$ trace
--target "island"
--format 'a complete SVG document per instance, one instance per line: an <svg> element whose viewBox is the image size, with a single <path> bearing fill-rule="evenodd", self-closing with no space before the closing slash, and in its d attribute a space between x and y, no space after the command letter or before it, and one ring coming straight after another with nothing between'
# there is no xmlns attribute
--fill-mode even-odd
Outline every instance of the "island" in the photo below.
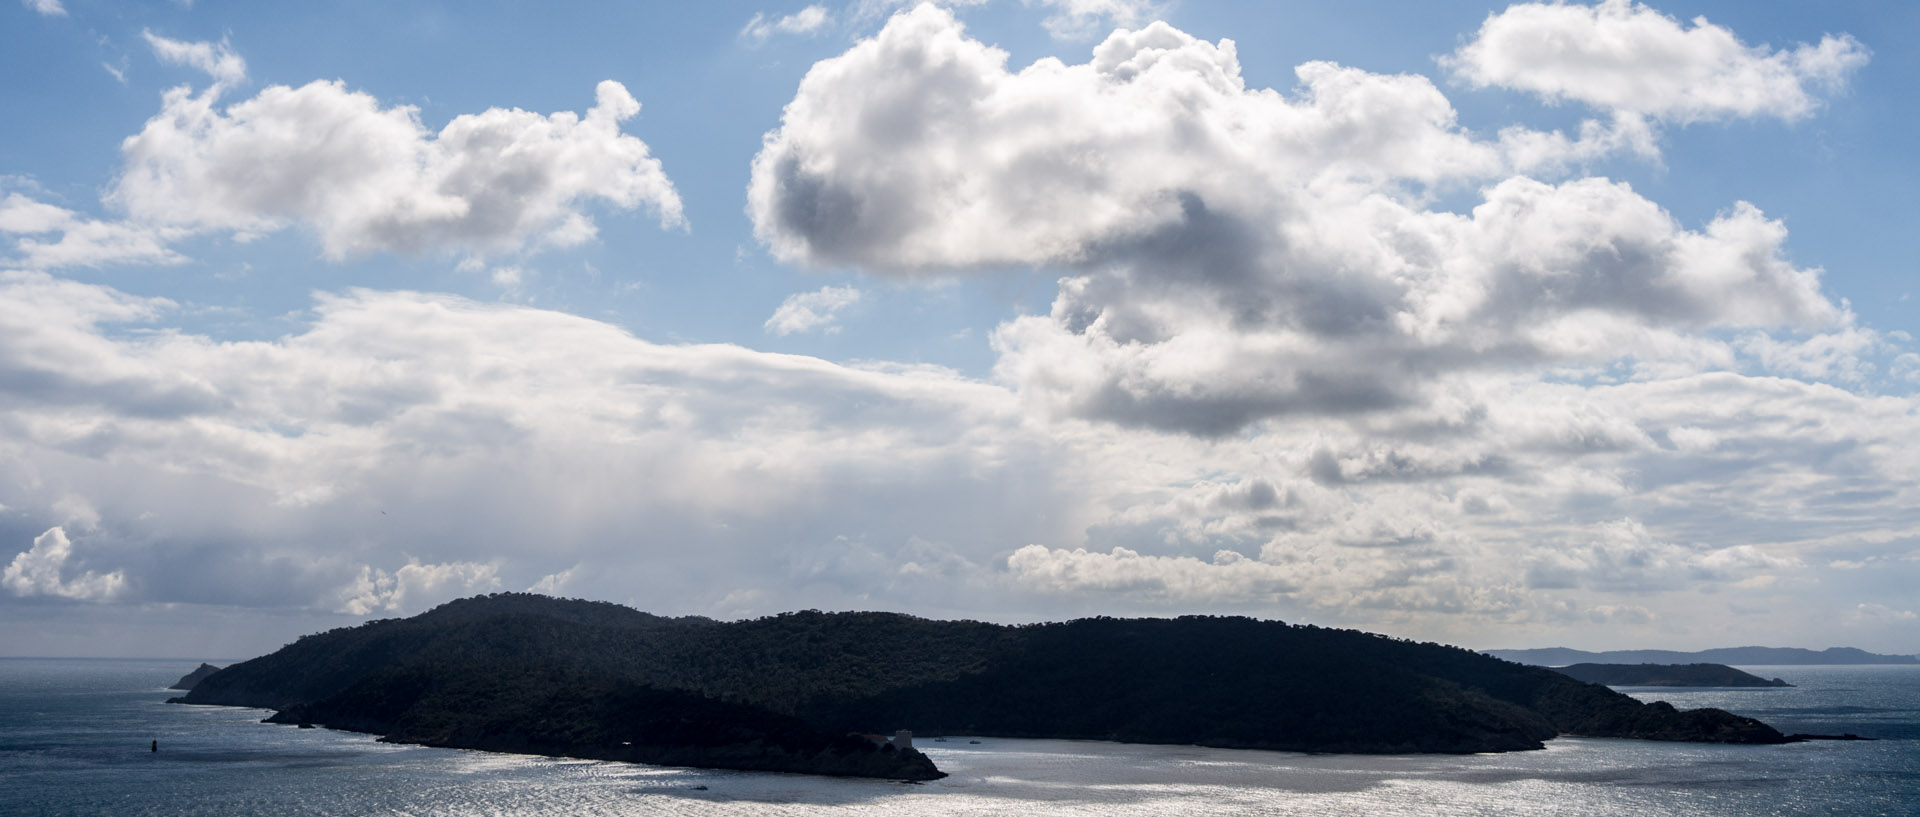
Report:
<svg viewBox="0 0 1920 817"><path fill-rule="evenodd" d="M221 668L202 662L198 667L175 682L169 689L187 691L193 689L200 681L218 671Z"/></svg>
<svg viewBox="0 0 1920 817"><path fill-rule="evenodd" d="M1188 616L1172 619L1095 618L1018 626L926 619L893 613L804 611L741 621L662 617L603 602L505 592L455 601L412 618L381 620L301 638L276 652L219 670L173 702L274 709L271 722L374 733L392 742L699 767L770 770L921 780L941 775L910 735L1080 739L1316 752L1371 753L1472 753L1537 749L1561 735L1754 744L1783 743L1790 739L1760 721L1713 709L1680 711L1662 702L1646 704L1603 686L1454 647L1347 630L1240 617Z"/></svg>
<svg viewBox="0 0 1920 817"><path fill-rule="evenodd" d="M1611 686L1684 687L1789 687L1793 685L1779 678L1766 679L1726 665L1707 663L1681 664L1615 664L1581 663L1553 669L1578 680Z"/></svg>
<svg viewBox="0 0 1920 817"><path fill-rule="evenodd" d="M1879 654L1849 647L1838 647L1819 650L1749 646L1685 652L1665 650L1623 650L1592 652L1559 647L1527 649L1504 649L1486 650L1485 654L1511 661L1540 666L1564 666L1579 663L1654 664L1679 664L1703 662L1748 666L1763 665L1811 665L1920 664L1920 656Z"/></svg>

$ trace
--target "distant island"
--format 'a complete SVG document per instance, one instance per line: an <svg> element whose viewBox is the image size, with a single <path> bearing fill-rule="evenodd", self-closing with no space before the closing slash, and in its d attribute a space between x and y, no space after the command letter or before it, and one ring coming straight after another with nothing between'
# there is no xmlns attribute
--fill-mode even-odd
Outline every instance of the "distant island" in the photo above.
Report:
<svg viewBox="0 0 1920 817"><path fill-rule="evenodd" d="M1613 686L1706 687L1789 687L1793 685L1779 678L1766 679L1726 665L1706 663L1684 664L1612 664L1582 663L1553 668L1557 671L1582 681Z"/></svg>
<svg viewBox="0 0 1920 817"><path fill-rule="evenodd" d="M1536 749L1560 734L1760 745L1790 740L1764 723L1715 709L1680 711L1665 703L1648 703L1550 670L1511 663L1459 648L1352 631L1238 617L1102 618L1020 626L929 620L899 614L800 612L736 622L656 616L612 604L511 593L457 600L412 618L375 621L302 638L278 651L213 673L173 702L274 708L270 721L374 733L391 742L700 767L786 771L921 780L942 775L908 737L880 738L904 729L920 734L1080 739L1344 753L1466 753Z"/></svg>
<svg viewBox="0 0 1920 817"><path fill-rule="evenodd" d="M1554 667L1582 663L1638 664L1682 664L1706 662L1733 665L1846 665L1873 664L1920 664L1920 657L1909 655L1884 655L1846 647L1831 648L1819 651L1796 648L1745 647L1711 649L1694 652L1658 650L1624 650L1591 652L1560 647L1553 648L1484 650L1485 654L1523 664Z"/></svg>

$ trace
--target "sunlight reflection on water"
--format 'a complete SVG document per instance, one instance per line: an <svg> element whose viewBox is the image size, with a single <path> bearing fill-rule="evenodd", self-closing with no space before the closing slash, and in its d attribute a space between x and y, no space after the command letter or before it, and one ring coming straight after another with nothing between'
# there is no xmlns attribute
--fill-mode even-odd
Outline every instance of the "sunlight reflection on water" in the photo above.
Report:
<svg viewBox="0 0 1920 817"><path fill-rule="evenodd" d="M1758 815L1840 814L1909 815L1920 798L1920 740L1740 747L1562 738L1543 751L1471 756L1344 756L1044 740L922 741L921 746L950 777L925 784L664 768L387 745L368 736L259 724L263 711L163 705L165 694L138 680L166 665L137 662L28 664L4 659L0 671L0 813L151 815L657 815L1615 815L1619 814ZM1920 718L1920 672L1801 673L1797 690L1690 690L1664 696L1683 706L1718 705L1737 711L1775 710L1794 723L1867 724L1899 733ZM164 751L145 751L155 735Z"/></svg>

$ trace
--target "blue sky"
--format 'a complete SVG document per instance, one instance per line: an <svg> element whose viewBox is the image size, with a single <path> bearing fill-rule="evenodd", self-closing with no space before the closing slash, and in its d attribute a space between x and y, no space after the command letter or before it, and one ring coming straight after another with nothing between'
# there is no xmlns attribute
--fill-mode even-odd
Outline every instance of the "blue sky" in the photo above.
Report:
<svg viewBox="0 0 1920 817"><path fill-rule="evenodd" d="M469 592L532 589L732 618L814 606L1023 621L1091 614L1247 613L1490 646L1707 647L1734 641L1920 650L1915 383L1910 79L1920 12L1901 3L1501 5L996 0L954 4L332 4L28 2L0 7L0 94L15 125L0 131L0 451L0 608L11 621L0 654L246 655L318 627L416 611Z"/></svg>

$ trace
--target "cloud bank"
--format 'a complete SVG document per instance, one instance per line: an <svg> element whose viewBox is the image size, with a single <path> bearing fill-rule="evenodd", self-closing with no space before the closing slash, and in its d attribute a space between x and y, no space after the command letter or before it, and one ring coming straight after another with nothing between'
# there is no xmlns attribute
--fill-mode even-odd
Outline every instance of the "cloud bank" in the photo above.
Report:
<svg viewBox="0 0 1920 817"><path fill-rule="evenodd" d="M1540 140L1513 130L1486 142L1461 129L1446 98L1423 77L1379 75L1323 62L1302 65L1297 95L1245 88L1232 41L1203 42L1161 23L1109 36L1083 65L1044 59L1014 74L1002 52L969 38L949 12L926 5L895 17L878 36L812 68L755 163L748 204L761 239L782 259L897 274L1043 264L1068 269L1050 314L1008 321L994 334L999 376L1051 414L1222 435L1274 417L1393 409L1423 401L1449 377L1474 372L1605 366L1620 359L1676 360L1692 368L1731 364L1737 350L1703 332L1748 328L1817 332L1847 328L1852 318L1822 293L1818 273L1787 260L1784 226L1740 201L1699 230L1689 230L1626 184L1599 178L1546 181L1505 173ZM1426 190L1481 184L1479 204L1465 214L1428 209Z"/></svg>
<svg viewBox="0 0 1920 817"><path fill-rule="evenodd" d="M1579 132L1468 130L1433 80L1320 62L1298 66L1291 89L1250 88L1232 40L1209 42L1141 17L1075 61L1047 58L1018 70L938 7L917 7L809 71L752 164L747 206L756 234L780 260L905 282L1004 280L1008 267L1057 277L1047 309L1000 320L990 375L886 361L836 362L727 345L656 343L592 317L442 294L343 287L321 292L275 336L235 340L188 328L190 305L48 270L180 260L168 246L183 234L310 228L333 258L380 252L528 252L592 237L594 207L653 208L669 226L682 218L678 195L643 142L620 131L639 104L610 81L585 115L492 109L429 131L417 114L331 82L271 87L227 105L246 73L212 45L155 40L156 54L215 76L213 89L169 91L162 112L126 142L127 168L110 195L131 220L101 223L23 192L0 199L0 225L15 254L0 273L0 529L7 611L238 609L327 617L408 614L453 596L515 586L621 601L659 612L749 616L808 606L1024 619L1080 614L1241 612L1444 639L1694 643L1742 632L1800 640L1846 630L1892 643L1913 618L1902 589L1920 577L1920 466L1910 338L1863 327L1814 266L1794 259L1784 223L1733 197L1713 216L1687 223L1626 182L1585 173L1587 161L1658 158L1664 125L1743 118L1799 120L1866 55L1845 36L1785 50L1757 49L1702 21L1689 27L1629 3L1516 7L1495 15L1447 64L1464 81L1577 101L1599 111ZM1642 54L1554 52L1598 66L1584 73L1515 46L1550 24L1600 43L1619 26L1682 65L1626 97L1609 90ZM761 326L771 334L834 331L861 291L827 286L789 296ZM1060 5L1115 16L1134 4ZM336 140L293 138L324 125Z"/></svg>
<svg viewBox="0 0 1920 817"><path fill-rule="evenodd" d="M1715 604L1767 605L1878 542L1920 536L1920 465L1903 442L1920 434L1912 399L1857 394L1835 386L1720 371L1600 385L1484 375L1452 383L1440 399L1358 418L1309 415L1254 435L1215 439L1031 413L1017 390L925 366L850 366L723 345L659 345L578 315L422 293L355 290L319 296L307 326L278 340L228 342L176 331L128 331L169 321L178 305L37 273L9 272L1 282L0 380L36 385L0 394L0 483L28 528L5 580L14 597L402 614L466 593L530 585L676 612L748 616L808 605L907 609L927 614L1040 616L1232 610L1422 634L1558 632L1632 624L1643 631L1726 624ZM87 524L84 563L64 534L40 533L69 519ZM1806 627L1803 606L1782 605L1767 624Z"/></svg>

